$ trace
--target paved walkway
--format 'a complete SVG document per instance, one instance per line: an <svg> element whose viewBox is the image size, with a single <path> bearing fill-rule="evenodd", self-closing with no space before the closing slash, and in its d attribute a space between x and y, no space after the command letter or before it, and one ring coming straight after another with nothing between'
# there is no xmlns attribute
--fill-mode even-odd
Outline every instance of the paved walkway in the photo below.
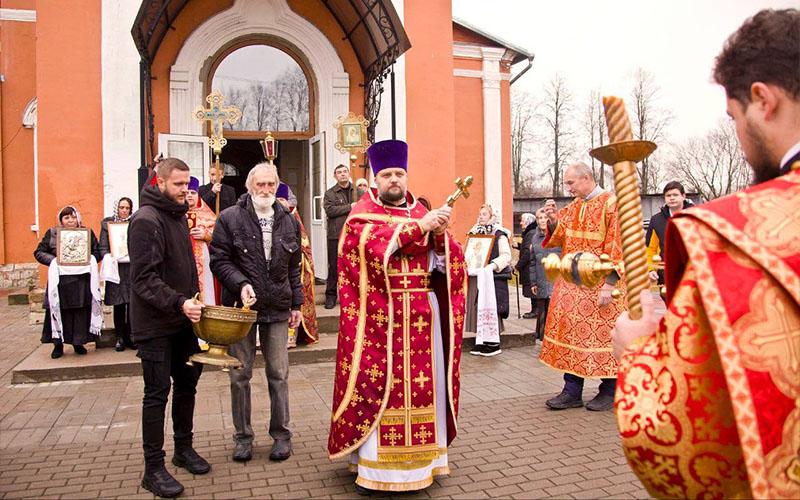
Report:
<svg viewBox="0 0 800 500"><path fill-rule="evenodd" d="M538 363L539 346L507 349L499 356L488 358L463 355L460 431L450 451L452 473L423 492L401 495L405 499L434 497L473 498L498 497L529 498L641 498L647 495L624 460L612 412L594 413L579 408L555 413L544 408L544 401L561 389L560 375ZM39 330L27 326L26 306L7 306L5 297L0 300L0 498L44 497L75 498L154 498L139 486L143 469L140 417L143 384L140 378L128 377L83 381L10 385L11 369L38 347ZM195 420L195 448L213 465L210 474L195 477L170 465L169 469L187 487L183 497L216 498L272 497L277 498L331 497L354 498L354 475L348 472L345 461L330 462L325 451L330 414L333 363L291 366L290 382L294 453L286 463L269 462L268 401L264 371L253 377L253 425L256 435L253 461L243 464L230 460L233 447L228 376L222 372L206 372L200 379ZM598 383L590 383L585 394L590 398ZM167 460L171 457L171 439L167 437ZM74 355L67 345L65 356Z"/></svg>

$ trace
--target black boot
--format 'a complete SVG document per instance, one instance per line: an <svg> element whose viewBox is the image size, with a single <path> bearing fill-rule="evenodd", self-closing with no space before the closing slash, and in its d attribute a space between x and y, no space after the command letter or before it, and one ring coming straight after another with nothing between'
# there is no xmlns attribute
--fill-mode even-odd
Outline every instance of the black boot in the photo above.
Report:
<svg viewBox="0 0 800 500"><path fill-rule="evenodd" d="M82 345L73 345L74 352L79 355L84 355L88 352L86 348Z"/></svg>
<svg viewBox="0 0 800 500"><path fill-rule="evenodd" d="M53 359L57 359L63 356L63 343L59 342L55 342L54 345L53 351L51 353L51 358Z"/></svg>
<svg viewBox="0 0 800 500"><path fill-rule="evenodd" d="M207 461L197 454L193 448L190 447L176 451L171 461L175 466L184 468L189 472L195 475L199 475L204 474L210 471L211 467Z"/></svg>
<svg viewBox="0 0 800 500"><path fill-rule="evenodd" d="M118 335L116 340L115 349L117 352L121 352L125 350L125 346L122 337Z"/></svg>
<svg viewBox="0 0 800 500"><path fill-rule="evenodd" d="M142 479L141 485L142 487L160 497L169 498L175 497L181 494L184 490L183 485L176 480L166 469L163 463L157 466L145 466L145 473Z"/></svg>

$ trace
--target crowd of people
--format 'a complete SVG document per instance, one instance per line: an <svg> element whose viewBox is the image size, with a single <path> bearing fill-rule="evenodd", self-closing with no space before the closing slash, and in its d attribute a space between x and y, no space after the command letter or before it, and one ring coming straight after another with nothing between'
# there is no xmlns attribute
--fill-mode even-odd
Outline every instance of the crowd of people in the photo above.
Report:
<svg viewBox="0 0 800 500"><path fill-rule="evenodd" d="M664 186L664 207L650 219L646 245L650 279L656 291L665 286L666 317L656 316L653 291L641 292L642 319L632 319L627 312L627 287L616 195L599 186L590 167L578 161L564 171L563 184L574 200L561 208L551 199L533 214L523 214L520 243L503 224L498 208L484 203L466 239L451 233L452 211L447 205L437 208L408 191L408 144L395 140L378 141L367 150L375 184L353 184L346 164L334 169L335 185L325 192L323 206L327 215L328 271L325 308L341 307L328 450L330 458L348 457L358 494L426 489L436 476L449 473L448 447L456 436L459 409L461 348L464 332L475 332L472 354L489 357L501 354L500 340L509 311L509 278L516 269L524 297L529 298L541 363L563 373L563 390L543 403L554 412L583 407L594 412L615 409L626 457L650 494L657 497L799 497L800 360L800 241L797 214L800 209L800 11L790 10L759 12L732 35L715 61L714 80L726 90L727 107L756 183L751 189L693 208L680 182ZM193 410L202 365L185 362L202 349L192 331L205 306L244 304L258 313L248 337L228 349L245 366L230 372L235 462L253 459L251 377L258 345L265 360L270 403L271 460L287 460L292 453L288 382L290 330L302 331L307 341L317 341L313 318L313 273L308 240L289 191L273 165L261 162L247 173L246 192L238 198L215 178L202 187L183 161L170 157L159 162L135 212L131 198L119 198L110 217L103 220L100 241L87 229L70 245L83 245L84 260L60 263L61 235L84 228L77 208L67 205L58 214L58 225L47 231L35 252L36 260L49 268L42 342L54 344L52 358L62 357L65 342L80 356L102 327L101 281L106 281L104 303L113 306L118 350L136 349L143 368L142 436L145 464L142 486L163 498L178 496L184 488L165 468L164 433L166 406L172 388L173 464L195 474L206 474L212 466L193 449ZM546 278L542 263L547 254L608 254L614 270L594 288ZM127 253L116 253L112 226L127 222ZM584 404L585 379L600 379L598 392Z"/></svg>

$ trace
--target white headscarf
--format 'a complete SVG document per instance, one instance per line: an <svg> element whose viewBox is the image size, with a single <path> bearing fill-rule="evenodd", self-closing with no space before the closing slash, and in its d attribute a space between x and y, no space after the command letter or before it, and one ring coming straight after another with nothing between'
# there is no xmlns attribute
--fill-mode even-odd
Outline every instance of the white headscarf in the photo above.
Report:
<svg viewBox="0 0 800 500"><path fill-rule="evenodd" d="M75 213L78 223L78 227L82 227L82 218L79 211L73 206L72 205L68 205L63 207L58 211L57 216L57 224L58 226L62 226L61 216L59 215L63 212L62 211L68 208L71 208Z"/></svg>
<svg viewBox="0 0 800 500"><path fill-rule="evenodd" d="M126 197L121 197L114 202L113 211L113 218L114 222L119 222L128 221L133 214L133 204L130 198ZM119 215L119 203L124 199L130 202L131 206L129 215L125 218L121 218Z"/></svg>
<svg viewBox="0 0 800 500"><path fill-rule="evenodd" d="M487 224L480 224L480 216L479 214L477 223L470 229L469 234L483 234L494 235L499 230L503 230L510 238L511 232L507 229L502 227L500 220L500 214L499 210L495 210L490 204L485 204L486 208L488 208L491 214L490 219Z"/></svg>

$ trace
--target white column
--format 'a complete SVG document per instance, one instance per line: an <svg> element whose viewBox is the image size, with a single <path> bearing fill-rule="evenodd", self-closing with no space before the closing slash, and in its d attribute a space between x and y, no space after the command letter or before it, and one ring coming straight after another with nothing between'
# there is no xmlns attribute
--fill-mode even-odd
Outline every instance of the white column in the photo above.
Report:
<svg viewBox="0 0 800 500"><path fill-rule="evenodd" d="M500 60L506 50L502 48L481 47L483 66L482 86L483 98L484 144L484 191L485 202L491 204L495 210L500 210L502 206L502 162L501 105L500 82L502 78L500 71Z"/></svg>
<svg viewBox="0 0 800 500"><path fill-rule="evenodd" d="M138 8L137 2L126 0L102 0L102 11L102 123L104 216L110 214L115 200L124 195L136 200L138 188L137 170L140 162L140 136L141 132L139 103L139 56L128 29L121 29L133 24Z"/></svg>

